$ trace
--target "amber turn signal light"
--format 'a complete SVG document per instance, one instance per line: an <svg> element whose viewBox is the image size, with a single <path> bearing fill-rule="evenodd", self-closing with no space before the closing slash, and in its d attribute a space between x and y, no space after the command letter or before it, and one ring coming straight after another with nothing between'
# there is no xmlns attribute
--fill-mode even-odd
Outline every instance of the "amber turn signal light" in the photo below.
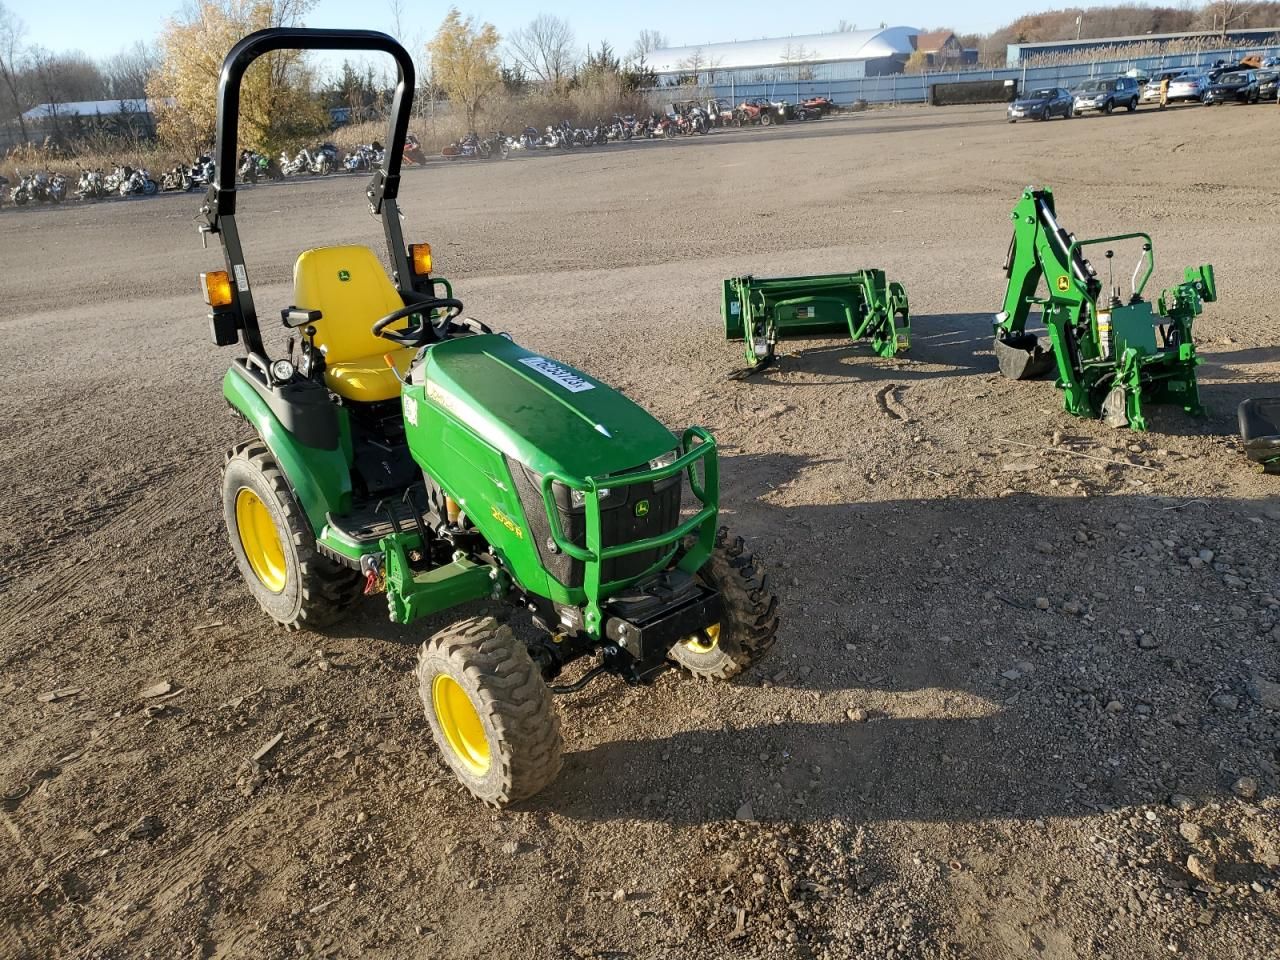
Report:
<svg viewBox="0 0 1280 960"><path fill-rule="evenodd" d="M430 275L433 264L431 247L429 243L417 243L409 246L412 269L415 275L424 277Z"/></svg>
<svg viewBox="0 0 1280 960"><path fill-rule="evenodd" d="M233 301L233 294L229 274L225 270L199 274L205 303L214 308L229 306Z"/></svg>

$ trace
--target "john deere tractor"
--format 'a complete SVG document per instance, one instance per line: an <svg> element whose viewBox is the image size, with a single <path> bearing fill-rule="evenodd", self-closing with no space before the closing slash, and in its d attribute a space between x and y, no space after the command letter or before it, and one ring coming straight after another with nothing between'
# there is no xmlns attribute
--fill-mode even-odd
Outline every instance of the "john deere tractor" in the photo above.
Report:
<svg viewBox="0 0 1280 960"><path fill-rule="evenodd" d="M371 31L271 29L249 35L234 46L223 64L218 91L216 178L201 209L201 230L220 239L226 268L201 275L214 343L244 346L223 380L224 396L251 434L226 453L222 505L236 564L264 612L285 628L321 629L349 611L363 594L382 594L392 621L407 625L474 600L508 604L522 614L513 626L485 616L461 620L432 635L421 647L416 673L428 724L448 766L476 797L496 807L530 796L553 780L560 766L561 736L552 694L574 691L604 673L641 685L672 664L697 677L724 680L739 674L770 650L778 625L775 598L745 544L718 527L717 445L706 430L692 426L677 436L632 402L592 377L524 347L468 318L448 281L434 274L430 246L404 243L397 194L415 77L411 57L393 38ZM292 333L284 355L267 355L237 227L236 144L241 81L248 65L268 52L296 48L387 52L399 65L386 151L366 190L371 211L382 219L390 272L366 246L315 247L299 254L294 271L294 300L279 315ZM552 686L566 666L585 657L593 662L576 683Z"/></svg>

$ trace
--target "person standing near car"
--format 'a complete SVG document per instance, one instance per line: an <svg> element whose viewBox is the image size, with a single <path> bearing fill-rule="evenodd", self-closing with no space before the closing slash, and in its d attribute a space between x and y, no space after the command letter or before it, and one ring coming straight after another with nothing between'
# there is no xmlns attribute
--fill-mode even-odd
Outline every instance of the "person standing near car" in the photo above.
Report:
<svg viewBox="0 0 1280 960"><path fill-rule="evenodd" d="M1170 78L1166 75L1161 78L1159 92L1159 109L1164 110L1168 103L1168 95L1170 83Z"/></svg>

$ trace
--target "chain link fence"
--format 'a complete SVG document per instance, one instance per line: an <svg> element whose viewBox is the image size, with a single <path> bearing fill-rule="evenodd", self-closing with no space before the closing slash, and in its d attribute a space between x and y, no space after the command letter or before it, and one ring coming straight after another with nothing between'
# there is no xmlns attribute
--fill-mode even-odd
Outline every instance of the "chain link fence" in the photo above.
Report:
<svg viewBox="0 0 1280 960"><path fill-rule="evenodd" d="M1264 47L1251 46L1050 66L959 70L917 74L891 74L872 77L824 80L777 79L765 82L738 82L732 78L698 86L696 96L724 98L736 104L746 99L759 98L797 102L810 97L824 96L841 105L848 105L860 100L872 104L927 102L930 84L972 81L1015 81L1020 91L1035 87L1066 87L1070 90L1089 78L1117 76L1135 70L1151 75L1164 71L1182 68L1210 67L1218 61L1236 62L1245 55L1280 56L1280 45ZM690 98L690 87L660 86L649 91L656 103ZM779 73L789 72L789 68L779 67Z"/></svg>

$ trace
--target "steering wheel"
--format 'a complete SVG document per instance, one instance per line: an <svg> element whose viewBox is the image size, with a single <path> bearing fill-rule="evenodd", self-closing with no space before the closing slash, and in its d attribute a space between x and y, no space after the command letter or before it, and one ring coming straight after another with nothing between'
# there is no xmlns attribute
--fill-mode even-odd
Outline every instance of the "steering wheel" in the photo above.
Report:
<svg viewBox="0 0 1280 960"><path fill-rule="evenodd" d="M418 349L430 343L445 339L452 321L462 312L463 304L459 299L427 297L405 306L379 319L372 327L373 334L411 348ZM401 319L416 314L422 319L401 330L388 329L391 324ZM431 321L425 316L434 310L448 310L445 316L437 321Z"/></svg>

